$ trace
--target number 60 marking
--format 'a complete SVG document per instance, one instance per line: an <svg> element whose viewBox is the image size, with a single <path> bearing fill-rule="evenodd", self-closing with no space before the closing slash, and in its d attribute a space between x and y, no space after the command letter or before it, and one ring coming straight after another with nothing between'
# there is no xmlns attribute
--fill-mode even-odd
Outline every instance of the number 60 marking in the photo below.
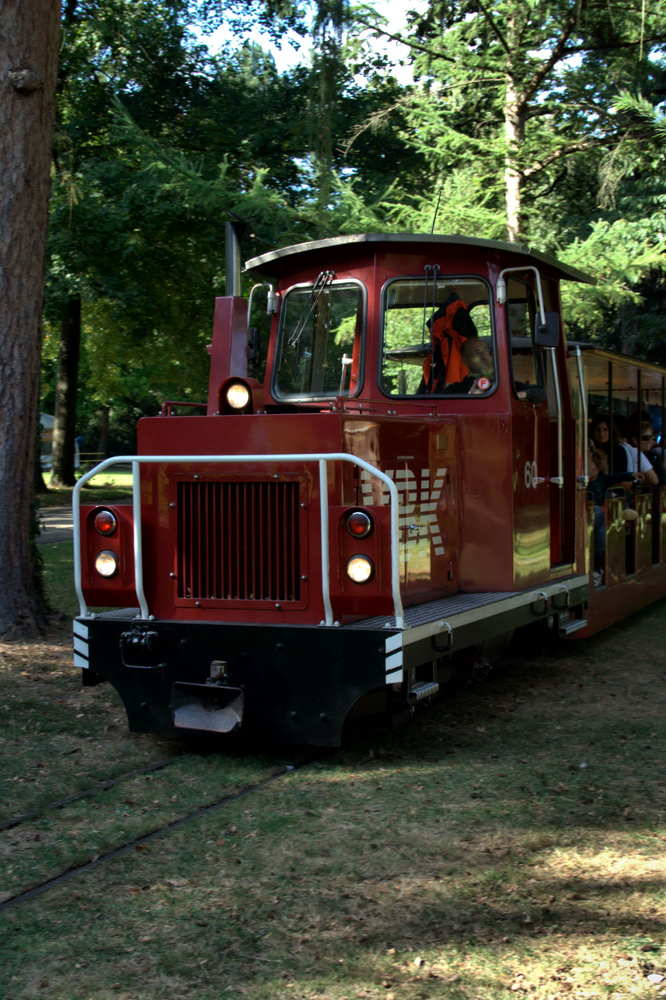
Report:
<svg viewBox="0 0 666 1000"><path fill-rule="evenodd" d="M536 488L539 483L539 480L537 470L537 464L535 460L531 464L529 461L525 463L524 474L524 479L526 488Z"/></svg>

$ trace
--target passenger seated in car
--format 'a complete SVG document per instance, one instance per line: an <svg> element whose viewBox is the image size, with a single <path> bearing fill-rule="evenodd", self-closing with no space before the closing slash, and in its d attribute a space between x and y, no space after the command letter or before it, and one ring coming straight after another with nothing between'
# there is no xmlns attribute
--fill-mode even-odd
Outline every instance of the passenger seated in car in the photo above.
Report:
<svg viewBox="0 0 666 1000"><path fill-rule="evenodd" d="M664 466L662 457L654 449L656 439L649 413L634 413L629 420L629 442L633 449L649 461L657 477L659 487L666 487L666 470Z"/></svg>
<svg viewBox="0 0 666 1000"><path fill-rule="evenodd" d="M643 474L622 472L608 473L608 458L602 449L596 448L590 454L588 465L588 475L589 481L587 489L588 498L593 502L594 522L594 586L600 586L603 582L603 572L605 560L606 542L606 532L604 506L606 491L610 486L621 486L626 489L630 489L635 482L642 482L644 478ZM636 512L630 511L634 516Z"/></svg>
<svg viewBox="0 0 666 1000"><path fill-rule="evenodd" d="M646 482L653 486L658 485L659 481L657 474L646 456L634 446L628 443L629 429L629 424L625 417L615 415L614 422L617 434L615 447L613 451L612 466L614 472L620 472L625 471L642 473Z"/></svg>

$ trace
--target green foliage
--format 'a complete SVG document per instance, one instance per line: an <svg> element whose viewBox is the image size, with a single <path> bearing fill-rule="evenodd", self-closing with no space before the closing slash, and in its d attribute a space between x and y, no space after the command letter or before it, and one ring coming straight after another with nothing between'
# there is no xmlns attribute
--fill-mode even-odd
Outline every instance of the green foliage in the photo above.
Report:
<svg viewBox="0 0 666 1000"><path fill-rule="evenodd" d="M530 243L596 275L598 285L569 293L573 328L588 337L625 342L649 296L660 300L666 190L661 181L666 127L662 113L664 19L659 5L635 11L597 0L491 0L436 0L408 16L409 28L401 36L417 77L413 85L398 84L384 53L366 45L369 34L387 32L387 21L367 7L322 0L309 5L253 0L71 0L64 6L45 333L45 408L50 404L61 306L70 295L82 295L84 326L79 423L94 448L99 407L109 407L122 440L136 411L154 412L162 398L204 399L214 295L224 292L224 222L231 210L244 220L243 251L246 258L276 245L358 231L448 232L502 239L506 233L506 157L520 176L522 222ZM278 36L289 27L313 47L311 63L279 75L273 57L246 39L214 58L190 32L193 25L209 31L224 20L244 33L258 25ZM650 331L634 338L641 345L658 343L660 310L654 308ZM511 90L515 94L516 136L507 145Z"/></svg>
<svg viewBox="0 0 666 1000"><path fill-rule="evenodd" d="M49 407L57 350L57 330L63 303L72 295L82 295L84 334L82 349L79 427L87 436L86 447L96 447L96 409L110 405L112 424L139 406L154 413L161 398L205 399L208 363L205 346L211 335L214 297L224 291L224 223L231 208L251 219L258 238L274 243L284 231L297 170L293 154L301 151L302 137L292 111L292 99L301 82L278 78L273 59L252 44L214 60L189 35L183 18L191 16L193 5L146 0L138 5L128 0L92 0L86 4L69 3L64 12L65 43L60 68L60 96L52 191L46 321L44 406Z"/></svg>
<svg viewBox="0 0 666 1000"><path fill-rule="evenodd" d="M666 214L649 220L631 221L620 219L612 223L601 220L593 224L590 236L584 240L577 240L560 251L559 259L595 277L598 283L593 287L580 285L566 287L563 296L567 316L584 339L597 339L607 326L609 310L642 303L639 290L640 282L652 272L666 269Z"/></svg>
<svg viewBox="0 0 666 1000"><path fill-rule="evenodd" d="M521 221L531 240L557 239L560 217L565 216L570 237L583 235L585 213L596 208L596 188L589 192L589 178L596 179L604 149L615 148L622 135L621 122L612 105L621 88L656 82L666 28L664 19L652 11L635 12L594 0L576 4L568 0L525 4L516 0L498 0L482 5L464 0L435 0L421 13L413 12L407 43L419 82L400 107L407 122L403 137L427 166L426 190L434 188L435 177L446 177L463 170L486 195L485 206L495 209L498 224L505 213L505 167L518 178ZM586 188L576 223L570 207L579 203L579 188ZM585 170L578 172L576 163L585 160Z"/></svg>
<svg viewBox="0 0 666 1000"><path fill-rule="evenodd" d="M373 205L371 216L385 221L385 228L430 231L438 199L436 230L505 239L507 220L507 169L517 177L518 201L514 207L526 241L592 274L598 281L593 288L577 285L564 294L575 333L616 347L632 345L639 353L656 349L658 309L646 304L645 295L660 295L663 254L666 189L661 181L666 128L659 104L664 92L663 42L666 37L666 20L659 5L635 10L595 0L521 3L516 0L500 0L480 5L472 0L434 0L423 10L409 14L410 29L404 38L418 80L398 101L366 124L379 130L400 116L399 135L405 146L414 150L420 183L414 191L399 183ZM637 317L645 308L653 313L649 331L627 338L627 325L636 330ZM343 193L343 205L352 209L350 218L365 218L352 185ZM385 19L361 12L363 26L386 32Z"/></svg>

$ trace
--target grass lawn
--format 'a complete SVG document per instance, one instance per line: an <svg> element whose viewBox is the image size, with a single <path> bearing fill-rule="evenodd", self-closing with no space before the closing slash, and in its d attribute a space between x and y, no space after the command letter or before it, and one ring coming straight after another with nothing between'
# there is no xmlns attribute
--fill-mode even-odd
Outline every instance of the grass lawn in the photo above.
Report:
<svg viewBox="0 0 666 1000"><path fill-rule="evenodd" d="M176 754L174 765L0 833L6 896L271 773L309 757L312 763L247 796L5 913L0 941L0 995L12 1000L52 997L62 1000L352 1000L560 1000L648 1000L666 996L666 610L663 602L599 636L560 647L499 671L483 684L440 703L407 726L369 735L335 753L243 747L220 754L198 754L173 741L128 734L118 700L107 685L81 690L64 631L39 644L0 645L0 766L6 791L3 808L8 816L161 757ZM45 546L53 604L66 609L65 547Z"/></svg>
<svg viewBox="0 0 666 1000"><path fill-rule="evenodd" d="M79 612L79 606L74 589L73 578L73 544L70 540L65 542L51 543L38 547L43 560L45 589L52 610L68 619L75 617Z"/></svg>
<svg viewBox="0 0 666 1000"><path fill-rule="evenodd" d="M119 468L106 471L93 478L83 489L81 498L83 503L109 503L128 500L132 498L132 475L130 469L119 465ZM71 506L72 500L72 488L64 487L53 488L49 487L48 492L36 496L39 508Z"/></svg>

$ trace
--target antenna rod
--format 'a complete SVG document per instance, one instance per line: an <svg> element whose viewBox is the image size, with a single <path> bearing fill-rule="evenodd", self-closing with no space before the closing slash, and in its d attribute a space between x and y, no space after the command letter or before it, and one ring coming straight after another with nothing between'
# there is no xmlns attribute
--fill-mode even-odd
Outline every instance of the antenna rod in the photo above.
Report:
<svg viewBox="0 0 666 1000"><path fill-rule="evenodd" d="M434 231L436 220L439 209L443 187L443 183L440 186L437 203L432 223L431 230L430 234L433 235Z"/></svg>

